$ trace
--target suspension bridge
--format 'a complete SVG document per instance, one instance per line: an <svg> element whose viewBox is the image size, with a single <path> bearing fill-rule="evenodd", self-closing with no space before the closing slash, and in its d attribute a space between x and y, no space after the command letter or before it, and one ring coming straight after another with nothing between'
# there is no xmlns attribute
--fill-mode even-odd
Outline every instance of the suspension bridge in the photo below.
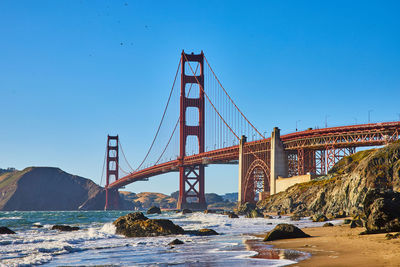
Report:
<svg viewBox="0 0 400 267"><path fill-rule="evenodd" d="M297 182L304 181L305 175L324 175L340 159L355 152L357 147L375 146L384 145L399 139L400 121L375 123L299 131L281 136L279 128L274 128L270 136L261 133L249 120L237 106L214 72L204 54L187 54L183 51L180 58L171 90L160 121L152 142L143 160L136 168L132 168L124 153L119 136L108 136L105 161L106 177L106 198L105 209L118 209L119 189L133 182L146 180L154 176L170 172L179 172L179 196L177 209L187 208L195 210L202 210L207 208L204 189L205 181L205 166L212 164L238 164L239 203L252 202L278 192Z"/></svg>

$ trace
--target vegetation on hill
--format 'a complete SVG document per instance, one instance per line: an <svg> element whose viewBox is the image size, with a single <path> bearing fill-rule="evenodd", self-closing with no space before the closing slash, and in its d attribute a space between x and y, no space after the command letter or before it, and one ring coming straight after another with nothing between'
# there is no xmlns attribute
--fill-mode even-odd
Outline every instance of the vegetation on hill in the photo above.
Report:
<svg viewBox="0 0 400 267"><path fill-rule="evenodd" d="M10 168L4 169L0 168L0 175L4 173L14 172L17 170L14 168L8 167Z"/></svg>

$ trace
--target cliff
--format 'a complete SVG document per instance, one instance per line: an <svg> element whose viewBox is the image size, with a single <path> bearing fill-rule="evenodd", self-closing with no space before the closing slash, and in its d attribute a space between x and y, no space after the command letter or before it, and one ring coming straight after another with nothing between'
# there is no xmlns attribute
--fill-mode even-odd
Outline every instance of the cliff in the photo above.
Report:
<svg viewBox="0 0 400 267"><path fill-rule="evenodd" d="M331 170L328 175L306 183L297 184L289 188L285 191L271 196L257 204L259 209L269 212L292 213L301 213L305 215L309 215L320 213L331 215L339 214L354 215L362 213L365 196L370 191L374 189L400 191L400 142L398 141L379 149L364 150L344 158L335 165Z"/></svg>
<svg viewBox="0 0 400 267"><path fill-rule="evenodd" d="M88 179L67 173L58 168L46 167L30 167L20 171L7 172L0 175L0 210L6 211L15 210L22 210L26 211L35 210L76 210L80 209L87 210L103 210L105 201L105 193L104 189ZM121 201L123 209L134 208L131 204L121 198Z"/></svg>

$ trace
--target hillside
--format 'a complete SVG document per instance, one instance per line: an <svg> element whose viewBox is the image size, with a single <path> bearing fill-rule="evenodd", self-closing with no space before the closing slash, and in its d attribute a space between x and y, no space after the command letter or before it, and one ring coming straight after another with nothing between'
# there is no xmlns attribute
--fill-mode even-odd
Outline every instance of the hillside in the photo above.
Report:
<svg viewBox="0 0 400 267"><path fill-rule="evenodd" d="M177 204L175 199L167 195L160 193L147 192L144 192L136 194L136 199L132 200L138 204L139 202L141 206L144 210L152 206L157 206L161 208L168 209L175 209Z"/></svg>
<svg viewBox="0 0 400 267"><path fill-rule="evenodd" d="M363 210L363 204L366 194L373 189L400 191L400 142L398 141L379 149L364 150L344 158L333 167L328 175L309 182L295 185L289 188L285 191L271 196L256 205L261 209L268 212L293 213L301 213L305 215L309 215L317 213L321 213L329 215L343 213L347 215L353 215L360 214Z"/></svg>
<svg viewBox="0 0 400 267"><path fill-rule="evenodd" d="M87 210L103 210L105 201L105 192L103 188L99 186L89 179L69 174L58 168L48 167L30 167L20 171L7 172L0 175L0 210L8 211L13 210L76 210L80 209ZM124 209L132 207L130 203L122 199L120 199Z"/></svg>

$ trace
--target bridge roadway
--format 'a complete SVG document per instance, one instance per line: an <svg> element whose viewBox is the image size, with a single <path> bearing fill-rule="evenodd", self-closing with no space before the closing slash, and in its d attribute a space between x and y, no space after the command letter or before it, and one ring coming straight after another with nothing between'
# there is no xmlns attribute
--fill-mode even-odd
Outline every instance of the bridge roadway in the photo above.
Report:
<svg viewBox="0 0 400 267"><path fill-rule="evenodd" d="M392 122L376 123L346 126L308 130L282 135L281 138L284 144L285 150L310 149L340 148L351 147L379 146L399 139L400 129L400 121L396 122ZM117 189L134 182L142 180L165 173L177 171L180 164L188 165L209 164L221 164L239 160L239 145L236 145L220 149L209 151L203 153L185 157L183 160L177 159L143 169L132 173L115 181L108 186L109 189ZM267 138L262 140L254 141L245 143L247 147L256 147L262 143L266 144L270 143L271 138Z"/></svg>

